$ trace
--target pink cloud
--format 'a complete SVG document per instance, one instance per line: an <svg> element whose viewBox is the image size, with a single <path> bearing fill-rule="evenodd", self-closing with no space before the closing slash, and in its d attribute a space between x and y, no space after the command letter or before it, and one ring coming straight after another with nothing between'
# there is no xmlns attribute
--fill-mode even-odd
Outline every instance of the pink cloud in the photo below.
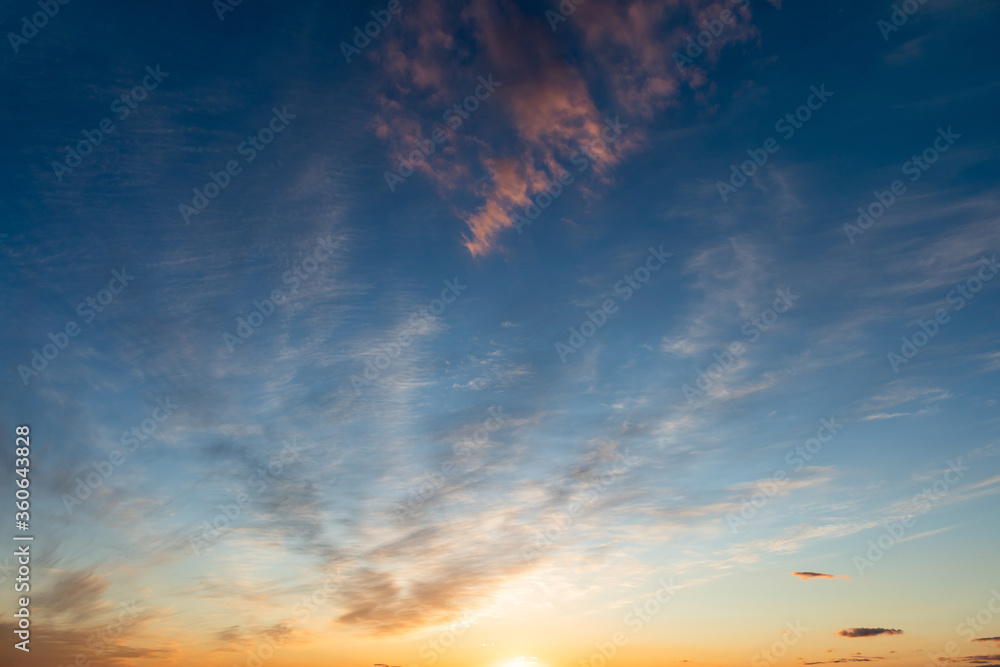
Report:
<svg viewBox="0 0 1000 667"><path fill-rule="evenodd" d="M428 177L449 201L472 194L482 200L470 208L456 205L456 213L468 227L463 243L472 255L487 255L497 249L505 232L514 226L513 214L531 202L566 170L572 157L583 151L595 158L589 162L601 183L608 184L614 168L629 154L644 147L646 125L658 112L675 101L684 86L704 88L708 80L704 73L725 44L754 36L747 9L713 41L698 65L679 69L671 56L687 34L697 35L699 22L717 17L733 1L675 0L669 3L634 0L583 3L555 33L543 17L528 17L508 0L473 0L460 11L444 0L423 0L409 9L401 24L402 36L386 40L379 56L383 77L377 102L380 110L370 127L390 148L390 172L431 137L434 129L427 119L440 119L443 111L468 94L479 76L494 76L500 86L461 127L447 129L447 140L425 159L416 159L413 168ZM597 66L586 69L565 59L566 40L572 41ZM608 122L617 117L629 128L606 143ZM610 100L600 109L596 99Z"/></svg>

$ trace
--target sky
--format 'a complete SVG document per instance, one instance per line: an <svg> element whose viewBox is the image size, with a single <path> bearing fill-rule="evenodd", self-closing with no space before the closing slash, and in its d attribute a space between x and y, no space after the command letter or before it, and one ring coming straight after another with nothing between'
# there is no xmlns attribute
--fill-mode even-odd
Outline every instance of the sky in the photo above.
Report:
<svg viewBox="0 0 1000 667"><path fill-rule="evenodd" d="M999 5L983 0L823 3L788 0L394 0L340 3L215 0L160 4L8 0L1 5L4 151L0 167L0 493L0 619L2 664L48 667L261 667L764 667L870 662L886 667L1000 666L1000 418L1000 277Z"/></svg>

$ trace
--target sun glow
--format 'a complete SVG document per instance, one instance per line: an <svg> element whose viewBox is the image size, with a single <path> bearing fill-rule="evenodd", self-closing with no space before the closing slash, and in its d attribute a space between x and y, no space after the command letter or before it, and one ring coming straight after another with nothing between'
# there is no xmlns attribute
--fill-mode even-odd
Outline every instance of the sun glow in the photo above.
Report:
<svg viewBox="0 0 1000 667"><path fill-rule="evenodd" d="M503 667L537 667L538 665L535 657L521 657L515 658L503 664Z"/></svg>

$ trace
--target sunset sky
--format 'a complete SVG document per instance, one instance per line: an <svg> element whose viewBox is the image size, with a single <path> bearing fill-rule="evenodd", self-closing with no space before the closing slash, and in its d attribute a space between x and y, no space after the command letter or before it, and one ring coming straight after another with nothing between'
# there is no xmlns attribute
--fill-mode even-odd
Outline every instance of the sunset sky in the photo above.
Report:
<svg viewBox="0 0 1000 667"><path fill-rule="evenodd" d="M987 0L918 0L838 3L797 0L380 0L344 3L206 0L178 3L10 0L2 4L3 158L0 162L0 494L0 654L4 666L71 667L768 667L870 662L886 667L1000 666L1000 125L1000 4ZM31 593L15 593L15 438L17 426L31 427ZM30 596L30 653L15 649L18 597Z"/></svg>

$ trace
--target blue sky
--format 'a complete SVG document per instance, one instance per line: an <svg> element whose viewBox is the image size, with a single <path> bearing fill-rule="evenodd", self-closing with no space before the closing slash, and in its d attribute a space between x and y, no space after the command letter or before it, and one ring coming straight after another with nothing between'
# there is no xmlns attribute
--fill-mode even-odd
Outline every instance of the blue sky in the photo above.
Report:
<svg viewBox="0 0 1000 667"><path fill-rule="evenodd" d="M988 606L994 587L1000 469L997 426L998 172L996 5L990 2L929 0L884 36L892 6L751 1L683 68L674 56L732 1L587 1L551 28L558 3L409 0L348 63L342 46L388 5L248 2L219 16L211 1L164 6L69 3L4 57L6 139L0 207L2 433L31 425L36 663L69 665L77 654L107 665L244 664L271 637L274 665L497 665L593 665L595 646L629 627L621 619L669 578L677 593L608 661L623 664L797 664L861 660L918 666L956 640L955 662L1000 664L995 641L971 642L955 626ZM101 651L86 642L136 600L142 609ZM427 140L436 150L391 189L385 178ZM6 3L0 21L16 34L37 4ZM295 605L336 572L340 582L305 614ZM427 648L463 618L474 619L452 649ZM850 229L878 198L892 204L860 234ZM432 139L453 104L465 104L463 122ZM76 164L66 151L97 132L102 140ZM1000 626L992 611L971 639L997 638ZM545 209L518 230L515 221L541 194ZM0 625L10 625L15 596L5 583ZM575 347L571 338L587 321L601 323ZM14 458L6 457L3 487L13 493ZM500 83L475 99L481 76ZM801 637L784 633L797 620L810 629ZM870 638L837 634L852 628L872 628ZM763 657L779 641L788 653ZM218 194L201 201L214 176Z"/></svg>

